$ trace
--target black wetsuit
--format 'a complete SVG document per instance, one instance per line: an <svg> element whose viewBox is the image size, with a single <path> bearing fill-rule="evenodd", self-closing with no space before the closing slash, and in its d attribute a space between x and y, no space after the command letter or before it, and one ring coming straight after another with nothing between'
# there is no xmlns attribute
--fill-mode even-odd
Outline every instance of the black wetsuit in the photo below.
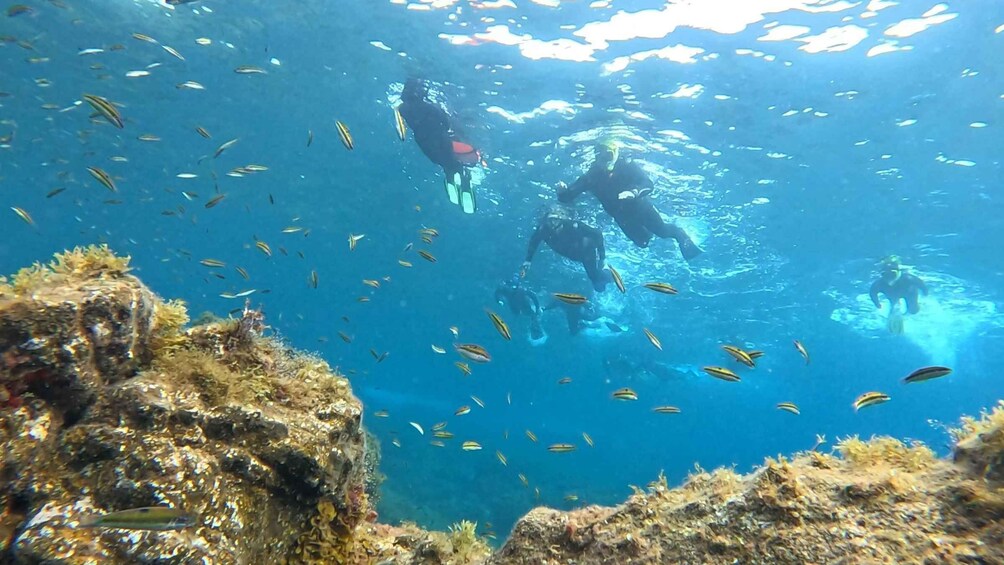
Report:
<svg viewBox="0 0 1004 565"><path fill-rule="evenodd" d="M605 250L602 232L596 228L576 220L566 219L544 218L537 227L529 242L525 262L530 263L541 242L545 242L557 253L567 258L582 264L595 290L603 291L610 279L609 275L603 271L605 260Z"/></svg>
<svg viewBox="0 0 1004 565"><path fill-rule="evenodd" d="M568 328L570 335L576 335L582 330L588 326L587 322L591 322L597 320L600 316L595 307L589 303L578 305L570 304L555 300L545 309L550 310L557 308L561 308L565 315Z"/></svg>
<svg viewBox="0 0 1004 565"><path fill-rule="evenodd" d="M518 315L526 315L530 317L530 337L535 340L540 339L544 334L540 321L541 311L540 305L536 294L516 283L500 283L495 292L495 300L500 304L506 304L512 313Z"/></svg>
<svg viewBox="0 0 1004 565"><path fill-rule="evenodd" d="M870 290L870 296L872 301L877 308L881 306L879 297L880 293L885 295L889 302L892 310L901 299L905 301L909 314L915 314L919 312L919 295L921 291L925 297L929 293L926 284L917 276L903 272L899 278L891 282L884 276L873 283Z"/></svg>
<svg viewBox="0 0 1004 565"><path fill-rule="evenodd" d="M460 173L465 190L469 190L471 177L470 173L454 152L454 131L450 117L443 108L427 99L427 88L421 80L409 79L402 92L402 102L398 109L408 126L413 131L415 139L421 150L431 161L442 167L448 179L452 179L456 173Z"/></svg>
<svg viewBox="0 0 1004 565"><path fill-rule="evenodd" d="M659 212L652 203L648 195L654 187L652 181L639 165L630 161L618 160L611 172L601 164L594 164L589 171L578 179L569 187L558 194L559 201L563 203L571 203L583 193L590 192L599 200L605 211L611 215L627 237L640 247L647 247L653 235L663 238L672 238L676 240L685 259L696 257L701 251L684 230L674 224L665 223ZM641 193L632 198L619 199L620 192L636 190Z"/></svg>

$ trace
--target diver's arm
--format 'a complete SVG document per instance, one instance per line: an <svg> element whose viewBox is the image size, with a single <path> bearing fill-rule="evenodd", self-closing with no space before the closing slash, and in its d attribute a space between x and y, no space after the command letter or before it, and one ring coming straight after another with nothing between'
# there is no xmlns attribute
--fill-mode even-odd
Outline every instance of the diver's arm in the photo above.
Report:
<svg viewBox="0 0 1004 565"><path fill-rule="evenodd" d="M917 288L921 291L924 296L928 296L928 288L925 282L917 276L911 275L912 282L916 285Z"/></svg>
<svg viewBox="0 0 1004 565"><path fill-rule="evenodd" d="M870 289L870 297L872 301L876 308L881 308L881 303L879 299L879 294L882 288L882 281L877 279L872 285Z"/></svg>
<svg viewBox="0 0 1004 565"><path fill-rule="evenodd" d="M524 263L524 267L528 267L532 260L540 244L544 239L546 227L543 225L539 225L534 232L529 241L526 255Z"/></svg>
<svg viewBox="0 0 1004 565"><path fill-rule="evenodd" d="M573 203L579 196L590 189L591 182L589 179L589 171L587 173L581 176L570 186L558 191L558 198L559 202L567 204Z"/></svg>

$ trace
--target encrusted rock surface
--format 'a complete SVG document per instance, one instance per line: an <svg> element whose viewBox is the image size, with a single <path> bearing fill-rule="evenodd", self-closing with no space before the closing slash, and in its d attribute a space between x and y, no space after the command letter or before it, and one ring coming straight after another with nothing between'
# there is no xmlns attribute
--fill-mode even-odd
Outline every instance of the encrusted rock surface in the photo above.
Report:
<svg viewBox="0 0 1004 565"><path fill-rule="evenodd" d="M391 526L376 523L366 495L378 485L376 441L368 446L361 420L362 408L345 379L317 358L295 352L265 335L262 313L247 306L240 320L219 320L184 329L187 318L181 305L162 302L128 272L128 262L99 247L61 254L52 264L23 270L10 281L0 280L0 535L0 563L204 563L209 564L320 563L424 565L742 563L1004 563L1004 405L980 419L963 419L952 460L936 458L929 449L886 438L841 441L833 455L810 451L789 459L771 460L745 477L723 469L693 474L684 485L671 489L661 479L614 508L592 506L568 512L537 508L519 521L506 544L491 556L472 523L462 522L447 532L428 532L411 525ZM155 532L77 527L85 517L111 511L166 504L199 516L196 526L180 531Z"/></svg>
<svg viewBox="0 0 1004 565"><path fill-rule="evenodd" d="M518 522L507 544L488 560L488 564L535 564L794 563L932 563L1004 563L1004 485L993 480L1004 452L1004 405L979 421L969 419L957 433L957 455L965 464L937 458L923 445L907 446L891 438L876 438L867 443L853 438L837 444L837 456L810 451L788 460L768 459L758 471L742 477L728 470L695 473L682 487L670 489L663 480L652 483L647 491L638 490L626 503L613 508L589 507L565 513L538 507Z"/></svg>

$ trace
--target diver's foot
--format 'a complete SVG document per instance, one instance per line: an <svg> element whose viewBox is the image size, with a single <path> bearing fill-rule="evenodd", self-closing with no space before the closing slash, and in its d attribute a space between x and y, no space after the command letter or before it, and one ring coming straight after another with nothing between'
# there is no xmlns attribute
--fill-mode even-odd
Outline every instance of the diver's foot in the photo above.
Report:
<svg viewBox="0 0 1004 565"><path fill-rule="evenodd" d="M684 259L689 262L705 252L695 244L689 237L678 241L681 253Z"/></svg>
<svg viewBox="0 0 1004 565"><path fill-rule="evenodd" d="M621 326L611 321L608 321L604 323L610 331L614 333L622 333L628 330L626 328Z"/></svg>

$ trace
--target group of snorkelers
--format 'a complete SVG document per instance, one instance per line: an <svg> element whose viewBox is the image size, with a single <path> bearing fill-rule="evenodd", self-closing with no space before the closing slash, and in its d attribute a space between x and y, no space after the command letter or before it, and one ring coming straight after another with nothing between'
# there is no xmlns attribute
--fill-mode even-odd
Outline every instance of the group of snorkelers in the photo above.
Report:
<svg viewBox="0 0 1004 565"><path fill-rule="evenodd" d="M653 237L670 238L676 241L683 258L689 262L704 252L683 229L665 220L650 198L655 186L640 165L621 156L616 142L598 142L594 148L594 160L588 171L570 185L560 182L556 186L557 202L547 206L538 216L522 267L513 278L500 284L495 295L499 304L507 304L513 313L530 317L530 340L537 343L546 337L540 324L541 312L554 308L565 309L570 333L575 334L588 327L602 324L615 333L624 329L597 314L591 302L574 306L558 303L542 308L535 294L521 284L541 243L545 243L556 253L582 265L594 291L603 292L612 278L605 261L604 237L601 230L576 217L572 206L578 197L588 192L594 195L604 210L636 246L647 249ZM442 106L430 99L428 86L422 79L410 78L405 82L398 111L413 133L420 149L434 163L443 168L446 177L445 186L449 200L471 215L478 208L470 168L483 162L480 152L460 135L460 130ZM890 302L890 331L902 334L902 316L898 312L898 304L903 299L910 314L919 312L918 292L928 293L922 280L904 270L897 256L891 256L882 261L880 278L871 286L870 296L876 307L881 307L878 296L883 293Z"/></svg>

